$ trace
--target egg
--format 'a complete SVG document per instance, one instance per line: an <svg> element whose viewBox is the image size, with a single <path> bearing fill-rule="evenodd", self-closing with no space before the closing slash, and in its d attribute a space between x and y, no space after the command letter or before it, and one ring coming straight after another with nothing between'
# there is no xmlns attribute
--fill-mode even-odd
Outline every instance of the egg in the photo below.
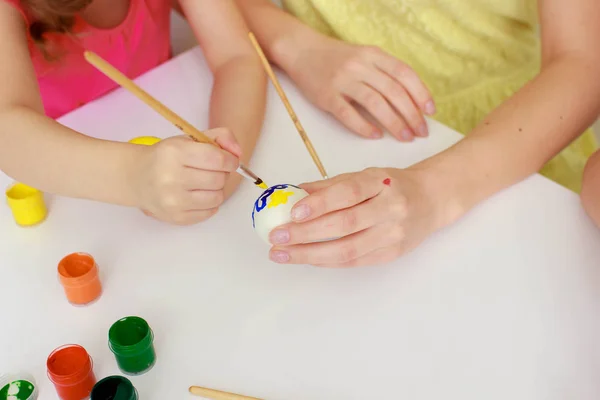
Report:
<svg viewBox="0 0 600 400"><path fill-rule="evenodd" d="M277 227L291 222L291 211L294 205L302 199L308 196L308 193L299 187L289 184L280 184L271 187L263 192L256 201L252 213L252 219L254 230L263 241L270 244L269 237L271 231Z"/></svg>

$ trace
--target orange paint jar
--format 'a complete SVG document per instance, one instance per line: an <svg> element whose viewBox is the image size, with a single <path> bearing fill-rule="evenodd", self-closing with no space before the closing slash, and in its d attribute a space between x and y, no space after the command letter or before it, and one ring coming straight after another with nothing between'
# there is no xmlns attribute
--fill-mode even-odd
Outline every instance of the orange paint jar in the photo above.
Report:
<svg viewBox="0 0 600 400"><path fill-rule="evenodd" d="M59 277L67 298L70 303L74 305L86 305L96 300L102 294L102 289L97 266L93 257L86 253L72 253L63 258L59 263L58 268Z"/></svg>
<svg viewBox="0 0 600 400"><path fill-rule="evenodd" d="M47 360L47 371L50 381L54 384L57 394L61 400L81 400L88 399L96 382L96 378L93 369L93 363L91 358L85 349L78 345L65 345L54 350L49 356Z"/></svg>

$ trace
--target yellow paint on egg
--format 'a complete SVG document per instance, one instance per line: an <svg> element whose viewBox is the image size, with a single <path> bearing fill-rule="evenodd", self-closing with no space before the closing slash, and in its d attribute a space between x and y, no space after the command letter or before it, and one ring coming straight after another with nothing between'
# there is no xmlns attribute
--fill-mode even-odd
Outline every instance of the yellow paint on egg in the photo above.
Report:
<svg viewBox="0 0 600 400"><path fill-rule="evenodd" d="M285 191L281 190L283 191L276 191L271 195L267 208L273 208L278 206L282 204L286 204L288 202L288 198L294 194L294 192L289 191Z"/></svg>

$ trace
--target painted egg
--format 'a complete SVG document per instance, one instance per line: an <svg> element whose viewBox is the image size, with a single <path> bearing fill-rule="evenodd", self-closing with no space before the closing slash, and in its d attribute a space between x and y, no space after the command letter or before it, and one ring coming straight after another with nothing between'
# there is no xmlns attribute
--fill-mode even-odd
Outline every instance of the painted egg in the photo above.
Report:
<svg viewBox="0 0 600 400"><path fill-rule="evenodd" d="M308 196L307 192L296 186L288 184L279 184L271 187L263 192L255 202L252 214L253 227L260 238L270 245L269 236L272 230L277 227L291 222L291 211L294 205L302 199Z"/></svg>

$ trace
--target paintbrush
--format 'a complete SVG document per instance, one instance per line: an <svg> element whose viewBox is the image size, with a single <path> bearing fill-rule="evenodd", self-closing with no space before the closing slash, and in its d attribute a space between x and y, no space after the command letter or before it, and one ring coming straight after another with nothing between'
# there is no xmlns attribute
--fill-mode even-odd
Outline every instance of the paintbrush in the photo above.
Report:
<svg viewBox="0 0 600 400"><path fill-rule="evenodd" d="M268 75L278 94L304 143L320 173L324 179L328 179L327 173L313 145L299 120L279 82L269 62L261 48L253 33L249 32L249 37L262 63L264 68Z"/></svg>
<svg viewBox="0 0 600 400"><path fill-rule="evenodd" d="M262 400L257 398L245 396L237 394L220 391L214 389L210 389L197 386L191 386L189 389L190 393L199 396L212 400Z"/></svg>
<svg viewBox="0 0 600 400"><path fill-rule="evenodd" d="M197 142L211 144L220 147L217 143L157 100L138 86L113 66L96 54L87 50L83 55L87 61L105 75L133 94L146 104L152 108L183 132ZM253 182L257 186L263 189L268 189L268 185L248 168L240 163L236 172Z"/></svg>

